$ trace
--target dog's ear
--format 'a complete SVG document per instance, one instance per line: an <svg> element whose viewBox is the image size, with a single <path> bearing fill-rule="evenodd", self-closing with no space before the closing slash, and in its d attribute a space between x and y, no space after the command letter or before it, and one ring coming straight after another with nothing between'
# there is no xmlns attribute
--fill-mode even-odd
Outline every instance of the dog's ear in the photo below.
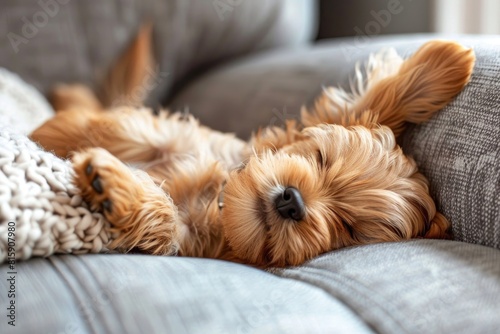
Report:
<svg viewBox="0 0 500 334"><path fill-rule="evenodd" d="M136 37L110 70L105 78L100 96L105 107L126 106L135 106L142 105L144 101L147 97L145 93L148 83L155 75L155 61L153 56L152 43L152 24L148 23L141 27Z"/></svg>
<svg viewBox="0 0 500 334"><path fill-rule="evenodd" d="M475 61L475 56L473 51L453 42L439 41L431 41L422 46L413 56L403 62L397 74L384 79L370 89L366 93L357 104L355 113L360 114L367 110L378 116L378 123L388 126L393 130L397 137L404 129L405 122L420 123L429 119L433 114L441 109L447 104L460 92L470 79Z"/></svg>

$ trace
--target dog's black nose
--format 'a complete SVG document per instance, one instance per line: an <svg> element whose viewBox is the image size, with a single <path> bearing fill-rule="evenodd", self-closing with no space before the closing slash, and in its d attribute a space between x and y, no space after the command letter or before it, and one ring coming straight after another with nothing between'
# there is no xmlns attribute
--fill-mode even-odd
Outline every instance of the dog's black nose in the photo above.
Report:
<svg viewBox="0 0 500 334"><path fill-rule="evenodd" d="M282 194L278 195L275 200L276 209L283 218L290 219L297 221L301 220L305 215L305 207L303 199L298 189L291 187L289 187L284 190Z"/></svg>

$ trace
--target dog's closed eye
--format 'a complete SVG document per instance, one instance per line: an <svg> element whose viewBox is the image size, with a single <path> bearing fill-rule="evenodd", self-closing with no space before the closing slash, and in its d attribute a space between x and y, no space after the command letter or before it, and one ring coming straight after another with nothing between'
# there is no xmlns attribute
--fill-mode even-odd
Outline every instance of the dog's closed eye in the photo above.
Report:
<svg viewBox="0 0 500 334"><path fill-rule="evenodd" d="M318 149L315 154L316 158L317 161L320 166L325 166L325 163L326 161L324 156L320 149Z"/></svg>
<svg viewBox="0 0 500 334"><path fill-rule="evenodd" d="M348 223L343 219L342 218L342 223L344 227L349 234L351 238L354 238L354 231L352 225L351 225Z"/></svg>

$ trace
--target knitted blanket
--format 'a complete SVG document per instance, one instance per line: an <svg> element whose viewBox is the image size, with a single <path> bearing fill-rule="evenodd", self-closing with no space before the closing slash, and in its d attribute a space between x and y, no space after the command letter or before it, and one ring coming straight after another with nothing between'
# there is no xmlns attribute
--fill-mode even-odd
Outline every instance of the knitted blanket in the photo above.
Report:
<svg viewBox="0 0 500 334"><path fill-rule="evenodd" d="M109 240L109 235L105 228L107 223L99 213L92 213L79 195L77 189L71 184L71 165L55 156L40 149L24 135L11 133L5 129L0 129L0 263L15 251L15 258L25 260L33 256L48 256L54 253L95 253L103 251Z"/></svg>
<svg viewBox="0 0 500 334"><path fill-rule="evenodd" d="M25 260L33 256L48 256L54 253L95 253L105 251L110 238L106 228L109 224L101 214L90 211L86 204L79 195L79 191L71 183L72 169L70 164L43 150L22 134L40 124L47 116L35 118L39 124L34 124L32 114L50 115L50 108L41 95L32 88L21 81L18 77L0 69L0 119L5 126L0 126L0 263L17 259Z"/></svg>

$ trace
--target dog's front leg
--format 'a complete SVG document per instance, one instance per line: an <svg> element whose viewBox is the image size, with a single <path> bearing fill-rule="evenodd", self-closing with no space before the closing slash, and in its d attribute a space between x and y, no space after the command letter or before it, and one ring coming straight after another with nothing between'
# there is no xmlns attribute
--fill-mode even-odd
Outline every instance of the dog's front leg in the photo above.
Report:
<svg viewBox="0 0 500 334"><path fill-rule="evenodd" d="M126 251L136 248L143 252L158 255L167 255L176 254L178 247L177 227L178 215L177 208L167 194L161 190L145 172L138 170L132 170L104 149L100 148L91 148L73 156L73 165L75 173L75 184L81 191L84 198L93 208L102 210L104 214L113 226L113 231L119 232L118 237L110 244L110 248Z"/></svg>

